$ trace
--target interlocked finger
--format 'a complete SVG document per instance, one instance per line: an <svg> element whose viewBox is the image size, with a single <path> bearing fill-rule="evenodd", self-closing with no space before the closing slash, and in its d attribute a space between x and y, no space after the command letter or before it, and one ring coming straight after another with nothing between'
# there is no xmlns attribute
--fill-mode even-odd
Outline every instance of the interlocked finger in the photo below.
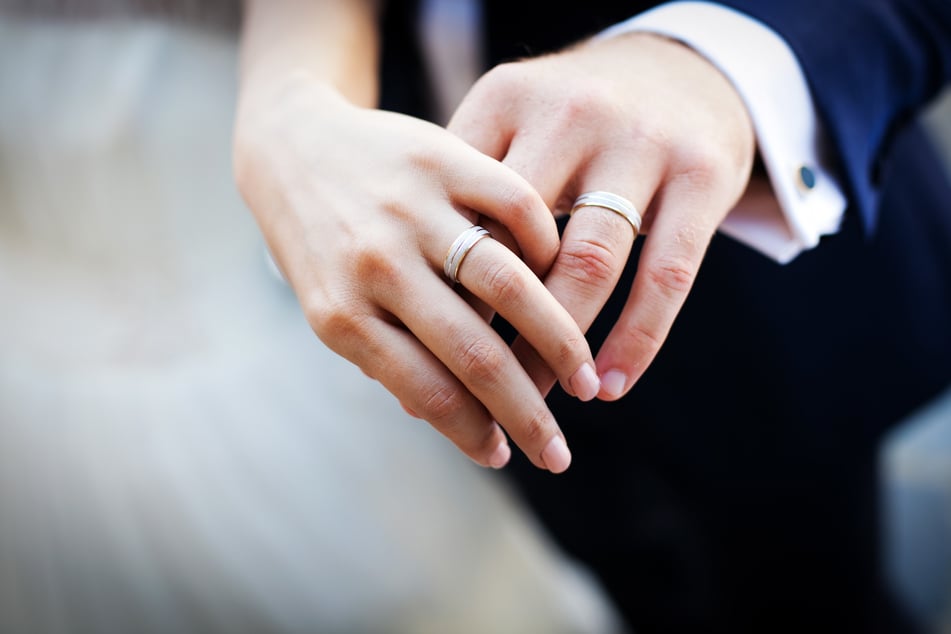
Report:
<svg viewBox="0 0 951 634"><path fill-rule="evenodd" d="M505 435L482 405L437 358L409 333L398 327L380 320L375 320L359 346L355 347L350 356L365 372L377 380L400 400L401 404L414 415L423 418L458 447L464 453L480 465L501 468L507 463L511 453Z"/></svg>
<svg viewBox="0 0 951 634"><path fill-rule="evenodd" d="M432 283L414 283L412 289L396 289L379 297L380 305L404 324L425 348L429 350L506 431L512 439L536 465L557 473L565 470L570 462L570 455L558 425L540 395L504 340L457 294L444 283L432 277ZM475 255L490 245L517 261L513 254L494 241L483 239L471 250L460 272L464 284ZM414 281L428 281L425 269L405 277ZM525 267L525 276L534 277ZM407 402L416 412L420 411Z"/></svg>
<svg viewBox="0 0 951 634"><path fill-rule="evenodd" d="M565 228L559 253L544 283L555 299L564 305L582 332L586 331L603 308L618 283L633 246L641 220L640 210L646 208L660 177L657 169L652 169L645 163L639 173L642 177L635 181L628 172L637 162L625 161L623 170L613 161L606 164L590 166L590 173L580 181L584 188L572 207L571 218ZM531 345L520 337L512 348L541 393L546 394L557 378L546 362ZM599 372L599 383L604 381Z"/></svg>
<svg viewBox="0 0 951 634"><path fill-rule="evenodd" d="M456 240L466 244L473 241L465 236L481 235L481 239L465 254L464 266L457 271L463 286L476 297L501 315L523 336L553 370L567 391L585 401L596 397L600 387L592 361L591 352L582 332L570 314L552 295L526 265L505 247L494 240L486 240L477 229L468 229Z"/></svg>
<svg viewBox="0 0 951 634"><path fill-rule="evenodd" d="M591 206L578 209L565 229L561 250L544 284L555 299L565 306L581 331L586 331L604 306L617 284L633 245L635 236L629 220L606 209ZM513 350L541 392L546 394L558 378L546 361L524 337L520 336L513 346Z"/></svg>

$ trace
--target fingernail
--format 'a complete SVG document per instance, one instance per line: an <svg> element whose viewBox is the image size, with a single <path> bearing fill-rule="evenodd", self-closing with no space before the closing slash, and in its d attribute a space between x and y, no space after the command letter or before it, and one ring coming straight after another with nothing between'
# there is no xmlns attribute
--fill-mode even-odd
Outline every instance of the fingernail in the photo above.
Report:
<svg viewBox="0 0 951 634"><path fill-rule="evenodd" d="M508 463L511 457L511 450L508 444L503 441L497 447L489 458L489 465L494 469L501 469Z"/></svg>
<svg viewBox="0 0 951 634"><path fill-rule="evenodd" d="M542 459L545 465L551 472L556 474L564 472L569 466L571 461L571 455L563 438L557 435L550 440L542 453Z"/></svg>
<svg viewBox="0 0 951 634"><path fill-rule="evenodd" d="M614 398L618 398L623 395L627 384L627 378L625 374L618 370L610 370L601 377L601 387L608 395Z"/></svg>
<svg viewBox="0 0 951 634"><path fill-rule="evenodd" d="M589 401L595 398L601 389L601 383L594 368L588 363L584 363L572 376L569 380L570 387L578 398L583 401Z"/></svg>

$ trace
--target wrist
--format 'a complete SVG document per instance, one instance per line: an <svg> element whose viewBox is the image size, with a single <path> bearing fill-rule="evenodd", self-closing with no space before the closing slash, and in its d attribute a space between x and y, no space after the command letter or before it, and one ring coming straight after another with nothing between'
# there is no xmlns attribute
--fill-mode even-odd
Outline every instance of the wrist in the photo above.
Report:
<svg viewBox="0 0 951 634"><path fill-rule="evenodd" d="M250 202L257 199L256 192L262 188L269 189L273 174L285 174L294 168L299 158L300 138L307 138L314 143L319 137L319 127L322 121L343 121L343 110L354 108L335 88L306 69L292 69L279 75L263 78L259 81L252 77L242 85L238 101L233 134L232 156L234 177L239 191L256 214L263 211Z"/></svg>

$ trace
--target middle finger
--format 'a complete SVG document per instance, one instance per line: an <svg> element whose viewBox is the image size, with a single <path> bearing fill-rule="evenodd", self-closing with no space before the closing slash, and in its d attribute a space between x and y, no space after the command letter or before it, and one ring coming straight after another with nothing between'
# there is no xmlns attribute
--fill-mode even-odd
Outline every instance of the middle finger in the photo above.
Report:
<svg viewBox="0 0 951 634"><path fill-rule="evenodd" d="M569 467L570 455L559 427L540 394L505 342L464 300L442 281L434 278L429 269L423 269L405 277L411 280L426 280L403 292L383 292L378 300L383 308L400 320L459 380L474 397L479 400L535 465L558 474Z"/></svg>

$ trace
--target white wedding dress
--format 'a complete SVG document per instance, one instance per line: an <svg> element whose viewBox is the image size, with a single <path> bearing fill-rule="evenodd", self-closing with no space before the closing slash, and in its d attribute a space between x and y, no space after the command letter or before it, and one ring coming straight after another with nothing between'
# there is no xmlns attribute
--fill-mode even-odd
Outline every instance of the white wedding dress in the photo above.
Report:
<svg viewBox="0 0 951 634"><path fill-rule="evenodd" d="M0 20L0 632L612 632L617 622L587 575L557 555L496 477L475 467L424 423L408 418L389 394L320 344L304 322L293 295L268 271L261 238L233 185L230 172L230 131L236 83L235 36L143 21L68 23Z"/></svg>

